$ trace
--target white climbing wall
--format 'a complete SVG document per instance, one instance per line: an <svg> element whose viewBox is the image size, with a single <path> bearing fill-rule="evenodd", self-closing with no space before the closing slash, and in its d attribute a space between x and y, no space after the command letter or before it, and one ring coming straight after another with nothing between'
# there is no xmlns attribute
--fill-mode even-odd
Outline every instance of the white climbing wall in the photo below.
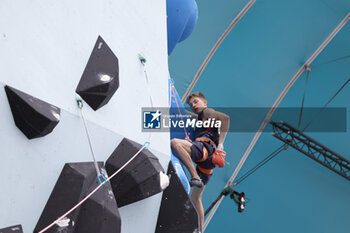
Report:
<svg viewBox="0 0 350 233"><path fill-rule="evenodd" d="M99 34L119 58L119 88L107 105L94 112L86 103L83 110L87 120L97 160L105 161L123 138L127 137L141 144L147 140L148 133L141 133L141 107L149 107L150 103L143 68L138 58L138 53L142 52L147 59L147 69L154 106L168 107L168 77L166 23L166 1L154 0L149 1L135 0L109 0L103 1L81 0L42 1L34 0L1 0L0 5L0 105L0 176L0 228L21 223L25 232L32 232L62 169L65 162L76 162L91 161L91 156L87 140L75 100L75 90ZM61 120L52 133L42 138L28 140L15 125L12 116L3 85L11 86L61 108ZM144 200L121 208L122 233L154 232L161 198L161 193ZM170 156L169 133L155 133L150 149L157 156L166 171Z"/></svg>

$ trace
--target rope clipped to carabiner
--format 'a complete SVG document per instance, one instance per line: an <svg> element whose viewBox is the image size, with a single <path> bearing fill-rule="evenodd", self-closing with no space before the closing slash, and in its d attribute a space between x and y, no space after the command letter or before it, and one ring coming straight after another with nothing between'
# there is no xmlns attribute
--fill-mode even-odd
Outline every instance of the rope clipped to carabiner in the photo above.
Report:
<svg viewBox="0 0 350 233"><path fill-rule="evenodd" d="M97 178L99 182L99 183L104 185L107 181L107 179L101 172L99 177L98 175ZM103 180L102 182L100 178L100 176Z"/></svg>
<svg viewBox="0 0 350 233"><path fill-rule="evenodd" d="M141 146L144 147L145 150L148 150L150 146L150 141L147 141Z"/></svg>

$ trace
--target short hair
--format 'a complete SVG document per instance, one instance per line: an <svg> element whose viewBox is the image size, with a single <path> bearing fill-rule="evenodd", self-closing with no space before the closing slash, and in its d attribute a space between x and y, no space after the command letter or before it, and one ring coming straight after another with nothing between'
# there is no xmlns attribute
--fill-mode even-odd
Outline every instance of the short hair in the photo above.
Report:
<svg viewBox="0 0 350 233"><path fill-rule="evenodd" d="M206 100L206 99L203 93L201 92L196 92L191 94L187 97L186 102L188 105L190 101L190 100L195 97L198 97L204 100Z"/></svg>

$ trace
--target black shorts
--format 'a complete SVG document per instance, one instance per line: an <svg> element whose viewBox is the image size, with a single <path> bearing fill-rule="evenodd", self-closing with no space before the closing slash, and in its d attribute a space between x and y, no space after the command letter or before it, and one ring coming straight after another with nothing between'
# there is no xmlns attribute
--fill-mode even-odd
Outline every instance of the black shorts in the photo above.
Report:
<svg viewBox="0 0 350 233"><path fill-rule="evenodd" d="M214 153L215 149L211 144L206 142L200 141L194 141L193 143L192 141L191 152L192 150L191 157L192 159L195 163L205 169L212 169L216 166L212 163L211 156ZM202 181L204 185L206 185L210 179L212 175L213 174L206 174L199 170L198 166L197 166L196 170ZM208 157L205 161L200 161L203 157L203 147L204 145L208 152Z"/></svg>

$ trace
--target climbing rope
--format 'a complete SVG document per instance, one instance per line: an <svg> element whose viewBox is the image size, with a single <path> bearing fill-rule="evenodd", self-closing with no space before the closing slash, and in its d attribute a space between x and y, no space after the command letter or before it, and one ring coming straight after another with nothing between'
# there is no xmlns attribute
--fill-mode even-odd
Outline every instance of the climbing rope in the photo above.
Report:
<svg viewBox="0 0 350 233"><path fill-rule="evenodd" d="M149 81L149 79L147 73L146 63L147 61L145 57L142 53L139 53L138 56L140 61L143 66L145 75L146 81L147 90L149 95L151 106L153 108L154 108L153 101L152 97L151 92ZM151 141L151 137L152 138L154 133L150 133L148 138L148 142L147 140L146 143ZM146 149L148 149L149 145L148 146Z"/></svg>
<svg viewBox="0 0 350 233"><path fill-rule="evenodd" d="M98 166L93 148L91 140L88 129L86 123L83 113L82 109L83 107L83 102L81 98L78 94L76 94L76 98L81 117L82 117L83 123L87 137L89 145L93 160L94 165L96 170L97 176L99 183L103 183L100 178L102 178L103 180L107 180L101 172Z"/></svg>
<svg viewBox="0 0 350 233"><path fill-rule="evenodd" d="M114 177L131 162L139 155L141 151L145 149L150 143L151 142L148 142L143 145L140 150L136 152L125 164L109 177L106 179L104 183L101 183L91 192L77 204L69 210L56 220L39 232L40 233L42 233L46 231L56 224L76 209L92 196L95 192L99 190L104 184L105 183L109 181Z"/></svg>
<svg viewBox="0 0 350 233"><path fill-rule="evenodd" d="M139 53L139 55L138 53L139 59L142 65L143 65L146 81L147 90L149 95L151 105L152 109L154 107L153 102L152 96L151 93L149 81L147 73L146 62L147 61L145 57L144 58L143 54Z"/></svg>

